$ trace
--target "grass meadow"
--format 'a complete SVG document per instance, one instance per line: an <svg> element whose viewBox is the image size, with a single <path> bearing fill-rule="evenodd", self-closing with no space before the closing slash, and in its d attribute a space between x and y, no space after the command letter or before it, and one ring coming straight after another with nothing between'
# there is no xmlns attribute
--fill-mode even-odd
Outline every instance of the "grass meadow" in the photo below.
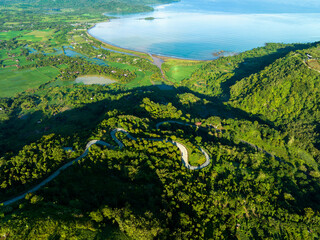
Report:
<svg viewBox="0 0 320 240"><path fill-rule="evenodd" d="M184 79L190 78L193 72L204 64L204 62L193 61L183 60L176 60L172 59L174 60L169 60L165 62L162 66L166 76L168 80L174 83L179 83Z"/></svg>
<svg viewBox="0 0 320 240"><path fill-rule="evenodd" d="M41 85L55 78L59 73L58 69L51 67L41 67L43 68L34 69L14 70L10 68L2 69L0 71L0 97L12 97L21 92L32 89L37 88Z"/></svg>

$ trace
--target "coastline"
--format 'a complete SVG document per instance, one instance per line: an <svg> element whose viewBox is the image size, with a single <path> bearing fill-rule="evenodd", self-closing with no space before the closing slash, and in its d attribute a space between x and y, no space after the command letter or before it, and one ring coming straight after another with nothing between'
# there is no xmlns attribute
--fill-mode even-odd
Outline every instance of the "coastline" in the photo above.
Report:
<svg viewBox="0 0 320 240"><path fill-rule="evenodd" d="M95 37L89 33L90 30L96 27L97 24L102 23L102 22L98 22L100 23L95 23L92 27L88 28L86 31L87 36L92 38L101 43L107 48L111 49L112 50L133 54L139 57L141 57L149 60L153 62L153 59L149 56L151 55L157 58L159 58L165 62L171 60L187 62L192 63L192 62L196 63L203 62L212 61L216 59L206 60L189 59L175 57L165 56L159 55L150 53L142 52L125 48L114 45L103 41ZM106 21L103 22L111 22L110 21L110 20Z"/></svg>
<svg viewBox="0 0 320 240"><path fill-rule="evenodd" d="M133 54L137 56L151 60L149 54L147 53L137 51L124 48L113 45L105 42L95 37L89 33L90 30L96 27L96 25L100 23L100 22L95 24L94 25L86 30L86 33L89 38L92 38L97 41L104 45L107 48L111 50L119 51L121 52ZM109 22L111 20L109 20L105 22Z"/></svg>

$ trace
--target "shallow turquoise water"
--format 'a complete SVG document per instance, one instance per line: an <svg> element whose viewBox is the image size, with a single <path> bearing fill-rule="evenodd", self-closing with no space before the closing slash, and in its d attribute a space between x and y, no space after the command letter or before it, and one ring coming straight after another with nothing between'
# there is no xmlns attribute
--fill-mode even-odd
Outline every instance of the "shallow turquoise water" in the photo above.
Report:
<svg viewBox="0 0 320 240"><path fill-rule="evenodd" d="M183 58L207 60L215 58L212 53L223 50L231 53L240 52L261 46L268 42L298 43L320 41L320 3L312 0L300 1L263 0L259 2L250 0L239 1L235 0L182 0L181 2L172 4L157 6L154 12L146 14L138 14L122 16L107 23L100 23L88 32L92 35L101 40L121 47L161 55ZM146 17L154 17L154 20L145 20Z"/></svg>

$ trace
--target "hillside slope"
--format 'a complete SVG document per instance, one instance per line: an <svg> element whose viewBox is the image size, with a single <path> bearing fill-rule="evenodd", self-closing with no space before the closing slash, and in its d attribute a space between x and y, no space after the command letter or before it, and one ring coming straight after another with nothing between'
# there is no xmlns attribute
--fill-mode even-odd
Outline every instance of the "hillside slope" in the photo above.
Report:
<svg viewBox="0 0 320 240"><path fill-rule="evenodd" d="M223 57L213 61L209 61L194 71L191 77L182 81L182 85L201 93L213 96L223 97L223 99L228 99L229 95L230 87L243 78L248 77L252 74L257 73L278 59L285 56L292 51L294 51L308 48L313 46L315 44L290 44L268 43L263 47L259 47L233 56Z"/></svg>
<svg viewBox="0 0 320 240"><path fill-rule="evenodd" d="M259 116L262 118L286 129L291 133L292 140L299 138L301 142L313 144L319 147L319 136L318 138L320 115L320 84L319 61L320 51L319 46L299 51L293 52L283 58L279 59L259 73L250 76L239 81L231 87L231 105L245 111ZM307 54L313 56L308 59Z"/></svg>

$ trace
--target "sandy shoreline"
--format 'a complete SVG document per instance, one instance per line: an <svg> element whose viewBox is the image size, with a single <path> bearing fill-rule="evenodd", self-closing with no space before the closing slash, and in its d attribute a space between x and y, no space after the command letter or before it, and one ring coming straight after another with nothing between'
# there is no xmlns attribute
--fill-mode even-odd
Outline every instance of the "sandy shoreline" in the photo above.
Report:
<svg viewBox="0 0 320 240"><path fill-rule="evenodd" d="M149 59L150 59L149 54L147 53L137 51L124 48L113 45L109 43L107 43L95 37L89 33L90 30L96 27L97 24L100 24L98 23L95 24L95 25L87 29L86 34L87 32L88 37L90 37L103 44L105 47L110 49L111 50L119 51L121 52L133 54L137 56L142 57ZM107 21L108 22L111 20Z"/></svg>
<svg viewBox="0 0 320 240"><path fill-rule="evenodd" d="M202 60L186 59L182 58L165 56L154 54L143 52L141 52L133 50L120 47L117 46L109 43L107 43L95 37L89 33L90 30L96 27L97 24L100 24L98 23L95 24L95 25L89 28L88 28L86 32L88 36L100 42L108 48L112 50L120 51L121 52L133 54L137 56L145 58L150 60L153 61L153 59L149 56L151 55L164 61L165 62L171 60L183 61L186 62L186 61L191 62L202 62L211 61L215 59L209 60ZM110 20L109 20L105 22L110 22Z"/></svg>

